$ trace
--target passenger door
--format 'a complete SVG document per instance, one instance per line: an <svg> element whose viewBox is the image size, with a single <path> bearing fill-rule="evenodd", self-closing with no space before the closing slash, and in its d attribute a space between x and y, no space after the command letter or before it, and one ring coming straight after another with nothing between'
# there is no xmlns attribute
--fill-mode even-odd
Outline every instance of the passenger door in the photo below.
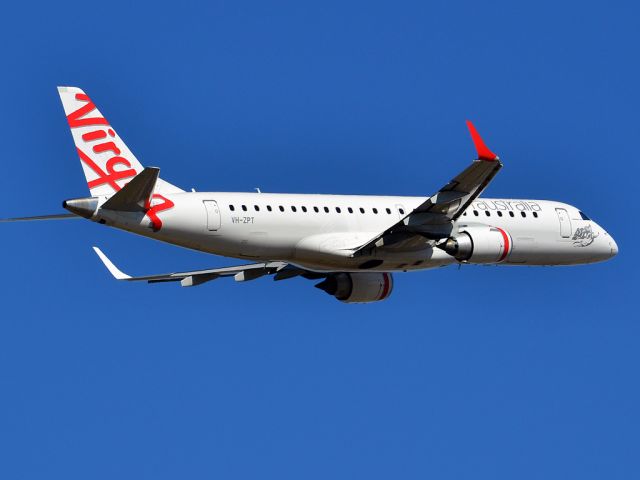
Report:
<svg viewBox="0 0 640 480"><path fill-rule="evenodd" d="M568 213L566 209L560 208L555 208L558 216L560 227L560 234L562 238L567 238L571 237L572 230L571 221Z"/></svg>

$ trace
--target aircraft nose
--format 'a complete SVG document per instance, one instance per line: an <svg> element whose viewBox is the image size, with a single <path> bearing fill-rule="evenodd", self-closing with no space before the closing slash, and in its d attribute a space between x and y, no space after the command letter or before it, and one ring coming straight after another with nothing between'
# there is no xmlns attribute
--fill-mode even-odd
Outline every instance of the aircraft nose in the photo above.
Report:
<svg viewBox="0 0 640 480"><path fill-rule="evenodd" d="M610 236L610 241L611 257L616 256L618 252L618 248L617 244L613 238L613 237Z"/></svg>

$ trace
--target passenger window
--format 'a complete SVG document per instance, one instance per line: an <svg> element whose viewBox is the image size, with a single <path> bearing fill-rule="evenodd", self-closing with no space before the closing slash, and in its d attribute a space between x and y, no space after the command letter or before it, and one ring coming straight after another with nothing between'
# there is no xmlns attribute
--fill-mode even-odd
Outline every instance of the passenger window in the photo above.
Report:
<svg viewBox="0 0 640 480"><path fill-rule="evenodd" d="M235 207L233 205L229 205L230 212L231 211L235 211Z"/></svg>
<svg viewBox="0 0 640 480"><path fill-rule="evenodd" d="M373 208L372 210L374 214L377 214L378 212L377 208Z"/></svg>
<svg viewBox="0 0 640 480"><path fill-rule="evenodd" d="M513 211L509 211L509 213L510 217L514 217L514 212Z"/></svg>
<svg viewBox="0 0 640 480"><path fill-rule="evenodd" d="M302 206L301 208L304 213L308 212L307 211L307 210L306 206Z"/></svg>
<svg viewBox="0 0 640 480"><path fill-rule="evenodd" d="M348 211L351 215L353 213L353 209L350 207L348 207Z"/></svg>
<svg viewBox="0 0 640 480"><path fill-rule="evenodd" d="M247 207L245 205L241 205L243 206L241 207L243 211L247 211Z"/></svg>
<svg viewBox="0 0 640 480"><path fill-rule="evenodd" d="M329 213L329 208L325 206L324 209L325 213Z"/></svg>
<svg viewBox="0 0 640 480"><path fill-rule="evenodd" d="M269 205L267 205L267 209L270 213L272 211L272 207Z"/></svg>
<svg viewBox="0 0 640 480"><path fill-rule="evenodd" d="M476 210L473 211L473 212L475 216L478 216L479 214L480 213Z"/></svg>
<svg viewBox="0 0 640 480"><path fill-rule="evenodd" d="M502 215L504 214L500 211L497 211L497 215L500 217L504 216Z"/></svg>
<svg viewBox="0 0 640 480"><path fill-rule="evenodd" d="M260 211L260 210L259 206L255 205L254 206L255 211Z"/></svg>
<svg viewBox="0 0 640 480"><path fill-rule="evenodd" d="M522 213L521 211L521 215L524 219L526 217L526 213L523 211Z"/></svg>
<svg viewBox="0 0 640 480"><path fill-rule="evenodd" d="M402 215L406 214L405 213L403 208L399 208L399 213Z"/></svg>
<svg viewBox="0 0 640 480"><path fill-rule="evenodd" d="M336 211L337 213L341 213L341 211L340 207L336 207Z"/></svg>
<svg viewBox="0 0 640 480"><path fill-rule="evenodd" d="M391 210L388 208L386 208L386 210L387 214L391 214Z"/></svg>
<svg viewBox="0 0 640 480"><path fill-rule="evenodd" d="M365 209L361 207L360 208L359 207L360 213L364 214L365 213Z"/></svg>
<svg viewBox="0 0 640 480"><path fill-rule="evenodd" d="M295 206L291 206L291 210L294 212L298 211L297 210Z"/></svg>
<svg viewBox="0 0 640 480"><path fill-rule="evenodd" d="M538 218L538 213L537 212L533 212L533 216L536 218Z"/></svg>
<svg viewBox="0 0 640 480"><path fill-rule="evenodd" d="M464 213L463 211L463 216L466 216L467 214L466 210Z"/></svg>
<svg viewBox="0 0 640 480"><path fill-rule="evenodd" d="M318 207L316 206L313 207L315 213L318 213L319 211Z"/></svg>
<svg viewBox="0 0 640 480"><path fill-rule="evenodd" d="M284 207L281 205L280 204L279 209L282 213L283 212L285 211Z"/></svg>
<svg viewBox="0 0 640 480"><path fill-rule="evenodd" d="M486 211L485 212L486 216L490 216L490 212L488 210Z"/></svg>

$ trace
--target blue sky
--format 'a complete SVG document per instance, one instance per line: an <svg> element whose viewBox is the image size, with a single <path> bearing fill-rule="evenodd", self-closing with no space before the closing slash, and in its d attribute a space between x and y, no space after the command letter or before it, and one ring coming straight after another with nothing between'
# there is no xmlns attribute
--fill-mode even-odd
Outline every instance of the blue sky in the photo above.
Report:
<svg viewBox="0 0 640 480"><path fill-rule="evenodd" d="M358 306L341 304L300 279L275 284L264 279L242 285L220 280L191 290L172 285L120 284L110 278L89 247L99 244L124 270L139 274L234 264L232 260L191 252L82 221L1 225L0 411L0 477L21 479L204 478L438 478L442 479L637 478L640 474L639 445L638 320L635 310L638 270L635 180L638 176L638 7L631 2L608 4L597 2L438 2L183 2L177 3L12 3L0 16L0 133L2 140L1 217L59 212L61 200L88 194L55 87L62 84L84 87L144 164L161 166L164 178L182 187L203 190L373 194L430 195L468 164L475 154L463 120L470 118L505 165L486 195L561 200L578 206L615 236L621 252L612 262L573 268L465 267L398 275L394 293L386 303Z"/></svg>

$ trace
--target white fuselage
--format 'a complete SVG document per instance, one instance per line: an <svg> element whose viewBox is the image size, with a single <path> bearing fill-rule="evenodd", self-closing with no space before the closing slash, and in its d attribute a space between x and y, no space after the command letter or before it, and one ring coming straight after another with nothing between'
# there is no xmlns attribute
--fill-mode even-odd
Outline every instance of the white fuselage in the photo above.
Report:
<svg viewBox="0 0 640 480"><path fill-rule="evenodd" d="M454 257L433 246L434 242L421 237L394 245L376 248L366 256L351 257L353 250L395 224L424 201L422 197L204 192L166 194L173 207L157 213L162 228L154 232L149 216L142 213L129 213L98 209L92 220L166 242L205 252L232 257L256 260L280 260L318 271L361 271L365 262L375 259L375 265L367 269L387 272L426 269L458 262ZM498 227L510 235L510 253L501 263L516 265L566 265L597 262L608 259L618 252L615 242L602 227L582 215L578 209L565 203L538 200L476 199L454 223L454 232L477 226Z"/></svg>

